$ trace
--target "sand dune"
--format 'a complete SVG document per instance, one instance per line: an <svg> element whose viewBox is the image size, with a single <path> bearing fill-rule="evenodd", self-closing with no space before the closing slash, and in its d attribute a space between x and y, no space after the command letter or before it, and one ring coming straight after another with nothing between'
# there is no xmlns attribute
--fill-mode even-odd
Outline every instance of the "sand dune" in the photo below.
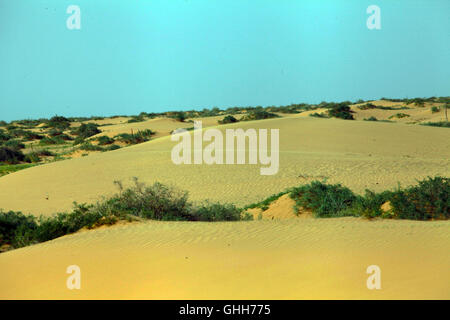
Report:
<svg viewBox="0 0 450 320"><path fill-rule="evenodd" d="M430 221L368 220L353 218L314 219L307 211L295 216L292 199L285 195L272 203L264 212L252 208L256 221L207 223L189 222L160 222L150 221L127 223L80 232L36 245L0 254L0 299L324 299L450 299L449 221ZM0 180L0 208L47 215L69 209L73 202L92 202L115 191L112 181L121 180L128 183L133 175L150 184L156 180L189 190L191 198L197 201L207 199L244 205L261 200L286 188L316 180L341 183L358 192L368 188L378 191L396 187L398 182L407 185L427 176L450 176L450 133L448 129L401 124L310 118L306 112L281 118L217 126L222 130L229 128L271 128L280 130L280 169L275 176L260 176L260 165L176 165L171 162L170 151L175 144L168 135L172 129L193 124L183 124L167 119L154 119L139 123L120 123L102 127L104 134L113 135L131 130L153 129L159 133L158 138L145 143L109 152L42 165L4 176ZM366 268L377 264L381 269L382 290L368 290ZM66 286L68 265L78 265L81 269L81 290L69 290ZM208 118L203 127L215 126L217 119Z"/></svg>
<svg viewBox="0 0 450 320"><path fill-rule="evenodd" d="M432 114L431 107L432 106L442 107L443 103L425 103L425 107L418 107L413 104L405 105L404 103L381 100L371 101L372 104L378 106L398 108L406 106L411 109L386 110L378 109L361 110L357 107L366 103L352 105L351 109L355 112L354 114L355 120L361 120L373 117L377 118L379 120L389 120L402 123L411 123L434 122L445 121L444 109L442 109L438 112ZM402 118L394 116L399 113L409 115Z"/></svg>
<svg viewBox="0 0 450 320"><path fill-rule="evenodd" d="M168 222L141 222L73 234L49 242L0 254L0 299L213 299L387 299L450 299L450 258L448 251L450 222L385 221L369 221L353 218L309 219L218 223ZM68 290L66 286L66 267L77 264L81 270L81 290ZM368 290L366 268L370 265L378 265L381 269L381 290Z"/></svg>
<svg viewBox="0 0 450 320"><path fill-rule="evenodd" d="M184 122L179 122L174 119L166 118L156 118L134 123L119 123L110 125L106 125L100 128L102 132L98 134L93 138L104 135L111 137L115 136L122 133L128 133L146 130L146 129L150 129L157 133L152 138L157 138L169 135L172 131L178 128L188 128L193 127L193 123L188 121ZM217 120L222 119L224 116L217 116L215 117L209 117L205 118L191 119L192 120L197 120L202 121L204 127L214 126L217 125Z"/></svg>
<svg viewBox="0 0 450 320"><path fill-rule="evenodd" d="M274 176L260 176L260 165L174 165L170 159L170 151L177 142L172 142L168 136L156 139L142 144L104 153L42 165L4 176L0 180L0 208L18 210L35 214L47 214L70 209L73 201L82 202L94 202L102 196L116 191L113 183L114 179L129 182L131 177L136 176L142 181L149 183L156 181L172 184L189 191L192 199L197 200L209 199L242 205L261 200L288 187L326 178L332 183L342 183L358 192L363 192L367 187L378 191L396 187L398 182L404 185L415 184L417 179L435 175L450 176L450 131L445 128L439 128L398 124L303 117L283 118L233 124L219 127L222 131L226 128L271 128L280 129L280 171Z"/></svg>

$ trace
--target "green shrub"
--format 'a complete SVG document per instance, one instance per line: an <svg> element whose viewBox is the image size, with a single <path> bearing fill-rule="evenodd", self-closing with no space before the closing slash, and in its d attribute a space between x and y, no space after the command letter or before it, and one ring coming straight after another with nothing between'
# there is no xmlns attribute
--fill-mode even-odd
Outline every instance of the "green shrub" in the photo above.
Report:
<svg viewBox="0 0 450 320"><path fill-rule="evenodd" d="M83 137L79 137L81 136L75 138L73 143L74 145L78 145L83 143L85 142L85 138Z"/></svg>
<svg viewBox="0 0 450 320"><path fill-rule="evenodd" d="M185 112L170 112L169 114L168 112L168 117L171 118L172 118L180 122L184 122L186 120L187 116Z"/></svg>
<svg viewBox="0 0 450 320"><path fill-rule="evenodd" d="M50 136L51 137L55 137L63 134L63 131L55 128L54 128L52 129L48 132L49 137Z"/></svg>
<svg viewBox="0 0 450 320"><path fill-rule="evenodd" d="M104 148L104 151L111 151L115 150L120 149L120 146L116 145L111 145L109 146Z"/></svg>
<svg viewBox="0 0 450 320"><path fill-rule="evenodd" d="M55 156L55 154L50 151L46 149L42 149L44 150L40 150L32 152L31 152L25 155L25 161L33 163L36 163L41 161L41 157Z"/></svg>
<svg viewBox="0 0 450 320"><path fill-rule="evenodd" d="M398 190L391 195L390 200L395 216L401 219L426 220L435 219L446 219L450 218L450 179L448 178L438 177L430 178L420 181L418 185L402 190Z"/></svg>
<svg viewBox="0 0 450 320"><path fill-rule="evenodd" d="M4 164L0 165L0 177L11 173L25 169L30 167L35 166L35 164L29 163L23 163L19 164Z"/></svg>
<svg viewBox="0 0 450 320"><path fill-rule="evenodd" d="M331 185L325 184L318 181L313 181L311 184L293 188L290 197L295 200L297 209L304 208L312 210L312 211L316 217L327 217L340 216L342 215L341 211L350 208L357 199L356 195L349 189L340 185L341 184Z"/></svg>
<svg viewBox="0 0 450 320"><path fill-rule="evenodd" d="M114 143L115 140L107 136L101 136L96 139L97 140L99 145L108 145Z"/></svg>
<svg viewBox="0 0 450 320"><path fill-rule="evenodd" d="M48 145L63 144L65 142L62 138L58 136L59 137L44 137L44 138L40 140L39 144L42 145Z"/></svg>
<svg viewBox="0 0 450 320"><path fill-rule="evenodd" d="M40 140L44 138L44 136L37 133L36 133L29 131L25 131L23 135L24 140L31 141L36 140Z"/></svg>
<svg viewBox="0 0 450 320"><path fill-rule="evenodd" d="M243 211L232 204L223 204L206 202L196 208L193 214L195 218L194 219L198 221L212 221L210 222L219 221L234 221L243 220L243 216L241 214Z"/></svg>
<svg viewBox="0 0 450 320"><path fill-rule="evenodd" d="M36 163L40 162L41 159L40 158L38 154L34 152L32 152L25 155L25 161L31 163Z"/></svg>
<svg viewBox="0 0 450 320"><path fill-rule="evenodd" d="M431 108L431 112L434 113L438 113L440 110L440 108L436 106L432 106Z"/></svg>
<svg viewBox="0 0 450 320"><path fill-rule="evenodd" d="M380 193L376 193L370 190L366 190L364 196L357 196L356 200L350 209L347 209L347 213L352 213L356 216L362 216L367 218L384 217L383 215L384 213L381 208L382 205L391 199L392 192L386 191Z"/></svg>
<svg viewBox="0 0 450 320"><path fill-rule="evenodd" d="M248 113L241 119L243 121L260 120L274 118L280 117L278 115L264 110L253 110Z"/></svg>
<svg viewBox="0 0 450 320"><path fill-rule="evenodd" d="M354 118L352 114L353 112L351 109L348 105L344 103L334 105L331 109L328 110L328 114L329 116L346 120L354 120Z"/></svg>
<svg viewBox="0 0 450 320"><path fill-rule="evenodd" d="M366 121L378 121L378 119L376 117L372 116L368 118L363 119Z"/></svg>
<svg viewBox="0 0 450 320"><path fill-rule="evenodd" d="M251 204L244 207L244 210L256 208L259 208L263 210L264 211L268 209L270 204L285 194L289 192L290 191L284 191L277 194L275 194L267 198L260 202Z"/></svg>
<svg viewBox="0 0 450 320"><path fill-rule="evenodd" d="M47 123L48 126L54 128L61 129L59 130L64 130L70 127L70 120L64 117L55 115L57 116L52 117Z"/></svg>
<svg viewBox="0 0 450 320"><path fill-rule="evenodd" d="M29 131L23 129L15 128L16 129L12 129L8 130L8 134L12 137L15 138L20 138L25 136Z"/></svg>
<svg viewBox="0 0 450 320"><path fill-rule="evenodd" d="M149 141L150 138L155 132L149 129L147 129L143 131L139 131L136 133L129 134L125 133L115 136L118 140L128 144L138 144L144 142Z"/></svg>
<svg viewBox="0 0 450 320"><path fill-rule="evenodd" d="M157 182L150 186L146 186L140 182L135 178L133 186L124 190L120 182L116 182L121 192L96 205L95 210L99 212L103 215L107 215L111 213L120 214L121 216L132 215L148 219L163 220L193 220L191 209L191 205L188 201L188 197L187 192L182 191L172 187L166 186Z"/></svg>
<svg viewBox="0 0 450 320"><path fill-rule="evenodd" d="M234 117L232 115L229 115L225 116L222 120L218 120L218 123L221 124L225 124L238 122L238 120Z"/></svg>
<svg viewBox="0 0 450 320"><path fill-rule="evenodd" d="M37 227L36 219L32 216L26 216L19 212L7 211L9 212L4 212L0 210L0 247L4 245L11 245L14 247L19 247L27 245L32 243L33 236L32 235ZM27 235L28 241L25 241L25 235Z"/></svg>
<svg viewBox="0 0 450 320"><path fill-rule="evenodd" d="M395 114L389 117L389 119L396 118L400 118L398 119L402 118L409 117L411 116L408 114L402 113L399 113Z"/></svg>
<svg viewBox="0 0 450 320"><path fill-rule="evenodd" d="M0 146L0 163L13 164L15 164L21 162L25 160L25 156L20 150L16 150L9 147L4 146Z"/></svg>
<svg viewBox="0 0 450 320"><path fill-rule="evenodd" d="M377 106L371 103L366 103L366 104L358 106L359 109L361 110L365 110L376 109L377 107Z"/></svg>
<svg viewBox="0 0 450 320"><path fill-rule="evenodd" d="M35 237L38 242L42 242L54 239L61 236L75 232L85 227L92 228L102 217L100 213L90 210L91 206L79 205L75 203L75 207L71 213L59 213L50 217L40 217L39 221L39 225L35 232Z"/></svg>
<svg viewBox="0 0 450 320"><path fill-rule="evenodd" d="M15 150L19 150L25 148L25 146L22 142L12 139L14 140L10 140L3 143L3 146L5 146Z"/></svg>
<svg viewBox="0 0 450 320"><path fill-rule="evenodd" d="M98 124L91 123L87 123L87 124L84 123L79 126L79 127L72 131L72 133L80 138L86 139L87 138L95 135L102 132L98 129Z"/></svg>
<svg viewBox="0 0 450 320"><path fill-rule="evenodd" d="M0 142L3 141L7 141L11 139L12 138L10 134L7 133L0 129Z"/></svg>
<svg viewBox="0 0 450 320"><path fill-rule="evenodd" d="M429 126L440 127L450 128L450 121L443 121L439 122L431 122L421 123L421 125Z"/></svg>
<svg viewBox="0 0 450 320"><path fill-rule="evenodd" d="M144 114L142 114L138 116L133 116L131 120L130 118L127 122L128 123L133 123L142 122L146 120Z"/></svg>
<svg viewBox="0 0 450 320"><path fill-rule="evenodd" d="M18 138L22 138L25 140L29 141L36 140L40 140L44 138L44 136L34 132L22 129L13 129L8 132L11 137Z"/></svg>
<svg viewBox="0 0 450 320"><path fill-rule="evenodd" d="M328 116L324 113L320 113L314 112L316 113L312 113L308 115L311 117L324 118L328 118Z"/></svg>

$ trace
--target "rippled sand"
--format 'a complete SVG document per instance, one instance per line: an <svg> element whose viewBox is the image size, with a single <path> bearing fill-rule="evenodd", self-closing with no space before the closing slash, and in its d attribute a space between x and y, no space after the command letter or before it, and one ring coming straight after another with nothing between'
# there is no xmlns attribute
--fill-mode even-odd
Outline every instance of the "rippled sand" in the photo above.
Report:
<svg viewBox="0 0 450 320"><path fill-rule="evenodd" d="M367 188L380 191L397 187L399 182L404 186L417 183L416 179L437 175L450 176L450 129L401 124L314 118L297 116L283 118L240 123L217 127L222 130L229 128L263 128L280 130L280 159L279 172L271 176L260 176L260 165L175 165L171 160L171 150L176 144L167 136L145 143L113 151L38 166L14 173L0 178L0 208L25 211L36 215L70 210L73 202L94 202L102 196L117 191L112 181L119 179L128 184L135 175L143 182L150 183L157 181L172 184L190 192L191 199L198 200L207 199L244 205L254 202L293 186L324 179L331 183L342 183L357 192L363 192Z"/></svg>
<svg viewBox="0 0 450 320"><path fill-rule="evenodd" d="M219 223L169 222L139 222L81 232L44 243L0 254L0 299L88 299L93 298L136 299L359 299L450 299L450 221L427 222L388 220L369 221L355 218L315 219L303 214L298 218L293 215L291 200L285 195L261 215L262 221ZM170 121L149 121L137 125L159 131L162 136L149 142L115 151L33 167L0 178L0 208L47 215L70 209L73 202L92 202L115 191L113 181L118 180L128 183L134 175L147 184L159 180L190 191L191 200L207 199L244 205L261 200L288 187L324 179L332 183L341 183L360 193L367 187L378 191L395 188L399 181L404 187L428 176L450 176L450 129L414 125L312 118L301 114L277 119L240 123L218 128L265 128L280 129L280 166L278 174L264 177L259 174L260 165L202 165L175 166L170 159L170 152L175 143L166 136L177 124ZM66 267L77 264L81 269L82 290L67 290L66 285ZM381 290L368 290L366 269L370 264L381 267ZM129 124L119 123L105 128L105 134L114 134L130 128Z"/></svg>
<svg viewBox="0 0 450 320"><path fill-rule="evenodd" d="M332 219L303 219L218 223L168 222L146 222L121 225L69 235L49 242L0 254L0 299L90 299L94 298L119 299L327 299L450 299L450 270L449 239L450 222L384 221L369 221L353 218L336 218ZM81 269L81 290L66 289L66 267L77 264ZM381 269L381 290L369 290L366 286L368 265L378 265Z"/></svg>

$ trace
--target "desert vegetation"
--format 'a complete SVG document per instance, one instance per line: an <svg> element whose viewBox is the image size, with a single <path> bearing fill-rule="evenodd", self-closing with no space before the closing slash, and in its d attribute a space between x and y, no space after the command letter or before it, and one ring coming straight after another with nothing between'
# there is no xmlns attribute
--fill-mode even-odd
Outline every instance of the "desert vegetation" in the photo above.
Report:
<svg viewBox="0 0 450 320"><path fill-rule="evenodd" d="M450 178L439 177L429 178L419 181L417 185L404 188L399 187L394 190L389 190L377 193L367 189L364 195L355 194L352 190L339 184L328 184L318 181L292 188L269 197L261 202L248 205L243 209L259 208L266 211L270 204L285 194L289 195L295 202L294 212L298 214L305 210L311 211L316 218L342 217L347 216L371 218L403 219L416 220L439 220L450 219Z"/></svg>
<svg viewBox="0 0 450 320"><path fill-rule="evenodd" d="M17 248L54 239L77 231L83 228L90 229L105 225L111 225L121 221L132 221L146 219L169 221L227 221L252 220L251 215L245 213L239 208L232 204L211 203L207 201L199 204L195 204L189 201L187 192L157 182L150 186L145 185L134 178L134 185L126 189L120 181L115 182L119 190L117 194L105 198L92 205L74 203L73 211L58 213L50 217L36 217L32 215L25 215L20 212L9 211L5 212L0 211L0 247L4 250Z"/></svg>
<svg viewBox="0 0 450 320"><path fill-rule="evenodd" d="M245 121L260 120L274 118L280 117L277 114L263 110L256 109L258 110L253 110L246 114L242 117L241 121Z"/></svg>
<svg viewBox="0 0 450 320"><path fill-rule="evenodd" d="M238 121L235 117L231 115L229 115L225 116L222 120L218 120L218 123L221 124L225 124L238 122Z"/></svg>
<svg viewBox="0 0 450 320"><path fill-rule="evenodd" d="M130 124L143 122L158 117L173 119L179 122L192 122L194 118L222 116L218 124L234 123L240 121L250 121L297 115L307 111L314 111L308 116L322 118L336 118L348 120L360 120L386 122L409 121L408 124L417 124L436 127L450 127L448 120L447 111L450 101L450 97L431 97L427 98L397 99L385 98L380 101L365 101L360 99L356 101L330 102L324 101L318 104L297 103L288 105L272 106L237 106L225 108L213 107L211 109L163 112L159 113L145 112L130 116L120 115L109 117L100 116L82 117L66 117L59 115L48 118L15 120L10 122L0 121L0 166L8 166L8 170L0 170L4 174L30 167L25 164L39 164L53 161L57 161L91 153L111 151L123 147L148 141L154 136L155 132L148 128L133 131L132 129L118 133L114 136L102 135L104 126L114 125L105 120L113 120L122 117L122 123ZM410 110L426 107L431 110L429 119L410 116ZM395 114L380 115L380 111L390 111L392 110L408 110L408 113L399 112ZM363 117L357 117L358 112L365 112ZM11 166L17 166L15 171ZM374 111L373 116L369 111Z"/></svg>
<svg viewBox="0 0 450 320"><path fill-rule="evenodd" d="M450 128L450 122L448 121L442 121L440 122L429 122L421 123L421 125L429 126L440 127Z"/></svg>
<svg viewBox="0 0 450 320"><path fill-rule="evenodd" d="M419 182L415 186L377 193L369 190L363 195L356 194L348 188L338 184L328 184L318 181L292 188L274 195L258 203L239 208L232 204L223 204L206 201L197 205L189 201L187 192L158 182L148 186L134 178L134 184L126 189L120 181L115 182L119 192L112 196L106 197L94 204L75 204L71 212L58 213L49 217L37 217L12 211L0 212L0 246L4 250L17 248L49 240L78 231L83 228L91 229L104 225L111 225L121 221L136 221L144 219L171 221L229 221L252 220L252 216L246 210L256 208L267 210L272 202L287 194L295 201L294 211L298 214L304 210L310 210L316 218L324 218L348 216L370 218L425 220L439 220L450 219L450 179L442 177L430 177Z"/></svg>

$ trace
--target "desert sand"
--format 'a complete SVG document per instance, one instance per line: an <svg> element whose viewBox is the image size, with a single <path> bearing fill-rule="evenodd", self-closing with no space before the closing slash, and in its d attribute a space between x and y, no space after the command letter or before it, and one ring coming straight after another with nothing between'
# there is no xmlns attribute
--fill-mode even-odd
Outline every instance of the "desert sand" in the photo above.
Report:
<svg viewBox="0 0 450 320"><path fill-rule="evenodd" d="M85 157L50 163L20 171L0 178L0 208L16 210L37 215L54 213L71 209L73 201L89 203L117 191L112 181L117 179L129 184L134 176L147 183L158 181L189 191L191 199L200 200L207 199L244 205L252 203L290 187L326 178L329 183L341 183L357 192L363 192L367 188L379 191L395 188L399 182L404 186L415 184L417 179L438 175L450 176L450 133L448 129L405 124L362 121L349 121L334 119L322 119L297 116L217 126L222 130L229 128L280 129L280 164L278 173L271 176L260 176L260 165L175 165L170 158L171 149L178 143L170 140L169 136L158 138L145 143L109 152L95 154Z"/></svg>
<svg viewBox="0 0 450 320"><path fill-rule="evenodd" d="M292 210L292 201L285 195L269 207L259 220L244 222L134 222L80 232L43 243L0 254L0 299L237 299L397 299L450 299L450 221L431 221L367 220L356 218L315 219L305 213L297 217ZM130 183L133 176L149 184L155 181L171 184L189 191L191 199L198 201L206 199L247 205L290 187L318 180L342 184L361 194L367 188L378 191L395 188L400 183L406 187L427 176L450 176L450 133L449 129L406 124L312 118L303 113L280 118L217 126L221 130L228 128L280 129L280 169L275 176L260 176L260 165L176 165L171 162L170 153L174 144L168 135L171 130L183 126L168 120L154 119L135 124L119 123L103 127L108 135L137 125L161 132L157 138L145 143L113 151L46 164L13 173L0 178L0 208L16 210L37 215L69 210L73 201L91 203L115 191L113 180ZM79 265L82 273L82 290L67 290L66 285L68 265ZM368 290L366 269L370 264L381 267L382 290ZM215 119L203 126L215 126Z"/></svg>
<svg viewBox="0 0 450 320"><path fill-rule="evenodd" d="M81 232L40 244L0 254L0 299L400 299L450 299L450 276L449 233L450 221L425 222L409 221L369 221L353 218L334 218L330 219L302 219L266 221L203 223L181 222L140 222ZM366 286L368 265L378 265L381 270L381 290L369 290ZM69 290L66 286L68 265L78 265L81 271L81 290Z"/></svg>

